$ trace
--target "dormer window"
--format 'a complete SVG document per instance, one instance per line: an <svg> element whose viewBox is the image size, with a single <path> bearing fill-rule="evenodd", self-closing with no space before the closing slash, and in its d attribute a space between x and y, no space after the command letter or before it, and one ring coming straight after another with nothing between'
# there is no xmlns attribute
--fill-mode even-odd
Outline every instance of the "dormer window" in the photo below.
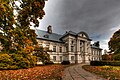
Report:
<svg viewBox="0 0 120 80"><path fill-rule="evenodd" d="M49 35L47 34L42 37L49 38Z"/></svg>

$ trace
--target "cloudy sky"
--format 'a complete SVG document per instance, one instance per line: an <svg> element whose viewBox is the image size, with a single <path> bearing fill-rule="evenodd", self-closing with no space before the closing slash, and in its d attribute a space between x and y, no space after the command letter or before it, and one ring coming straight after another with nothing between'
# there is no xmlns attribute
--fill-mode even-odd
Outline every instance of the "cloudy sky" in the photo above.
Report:
<svg viewBox="0 0 120 80"><path fill-rule="evenodd" d="M44 9L46 14L40 22L40 26L39 29L44 30L46 30L47 26L49 25L53 26L53 32L56 33L63 34L67 31L71 30L77 33L81 31L85 31L90 37L93 41L100 41L101 47L104 49L108 49L108 48L107 44L110 38L114 32L120 28L120 0L48 0L46 3L45 7Z"/></svg>

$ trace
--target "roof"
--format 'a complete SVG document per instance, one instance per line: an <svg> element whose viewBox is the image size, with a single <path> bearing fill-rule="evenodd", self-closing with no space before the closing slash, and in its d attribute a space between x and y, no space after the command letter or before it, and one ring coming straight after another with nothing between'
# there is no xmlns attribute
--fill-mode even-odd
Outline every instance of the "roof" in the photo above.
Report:
<svg viewBox="0 0 120 80"><path fill-rule="evenodd" d="M64 35L60 38L66 37L64 36L71 35L76 36L77 34L76 33L72 31L68 31L67 33L67 30L65 34L62 34Z"/></svg>
<svg viewBox="0 0 120 80"><path fill-rule="evenodd" d="M54 33L49 33L46 31L36 29L37 39L42 39L51 41L60 42L64 42L59 39L63 36L62 35Z"/></svg>
<svg viewBox="0 0 120 80"><path fill-rule="evenodd" d="M68 35L71 35L77 37L78 35L79 34L84 32L82 32L76 33L72 31L69 31L62 35L55 33L49 33L46 31L41 30L37 29L35 31L37 35L37 39L41 39L46 40L57 42L64 43L62 40L62 38L63 38ZM92 40L90 39L89 38L88 36L84 31L85 35L87 35L87 38L89 40Z"/></svg>
<svg viewBox="0 0 120 80"><path fill-rule="evenodd" d="M76 33L72 31L69 31L65 33L60 39L61 39L68 35L76 36L77 38L78 34L84 34L87 38L87 39L91 41L92 40L88 38L90 37L86 34L88 33L82 32L84 31L77 33Z"/></svg>

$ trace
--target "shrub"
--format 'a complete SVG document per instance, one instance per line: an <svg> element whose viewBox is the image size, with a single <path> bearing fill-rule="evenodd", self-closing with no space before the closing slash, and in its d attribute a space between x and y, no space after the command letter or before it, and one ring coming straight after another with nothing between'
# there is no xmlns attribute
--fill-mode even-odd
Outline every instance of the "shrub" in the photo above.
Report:
<svg viewBox="0 0 120 80"><path fill-rule="evenodd" d="M66 65L70 64L70 61L65 61L61 62L62 65Z"/></svg>
<svg viewBox="0 0 120 80"><path fill-rule="evenodd" d="M10 55L6 54L0 54L0 62L11 64L12 64L12 60L13 61Z"/></svg>
<svg viewBox="0 0 120 80"><path fill-rule="evenodd" d="M120 54L117 54L113 56L113 59L116 61L120 61Z"/></svg>
<svg viewBox="0 0 120 80"><path fill-rule="evenodd" d="M48 65L55 64L51 61L47 61L43 63L46 65Z"/></svg>
<svg viewBox="0 0 120 80"><path fill-rule="evenodd" d="M28 55L25 57L21 54L14 54L16 53L11 54L1 53L0 56L0 69L16 69L27 68L35 66L37 61L36 60L36 56Z"/></svg>
<svg viewBox="0 0 120 80"><path fill-rule="evenodd" d="M120 66L120 61L91 61L90 64L92 66L103 66L107 65L112 66Z"/></svg>
<svg viewBox="0 0 120 80"><path fill-rule="evenodd" d="M13 60L10 55L6 54L0 54L0 69L9 69L11 65L12 67L13 64Z"/></svg>
<svg viewBox="0 0 120 80"><path fill-rule="evenodd" d="M95 66L100 66L105 65L99 61L92 61L91 60L90 65Z"/></svg>

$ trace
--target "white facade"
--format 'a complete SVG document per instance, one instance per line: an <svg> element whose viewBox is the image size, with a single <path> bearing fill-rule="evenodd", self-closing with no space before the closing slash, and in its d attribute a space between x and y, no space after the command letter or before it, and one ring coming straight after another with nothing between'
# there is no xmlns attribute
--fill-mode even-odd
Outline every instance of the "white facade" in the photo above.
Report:
<svg viewBox="0 0 120 80"><path fill-rule="evenodd" d="M50 36L56 34L54 33L55 34L49 33L47 33L47 37L48 35L47 39L45 38L46 39L41 38L37 38L37 40L40 46L47 47L49 48L50 52L48 52L50 55L51 62L52 61L55 63L61 63L63 61L70 61L70 63L89 63L90 61L97 60L101 60L102 51L103 50L98 47L95 47L91 45L91 38L90 40L88 36L85 32L81 32L77 34L71 31L68 31L70 32L66 32L63 36L62 34L59 40L60 40L60 42L56 40L55 42L55 40L51 40ZM37 33L38 35L40 34L38 33Z"/></svg>

